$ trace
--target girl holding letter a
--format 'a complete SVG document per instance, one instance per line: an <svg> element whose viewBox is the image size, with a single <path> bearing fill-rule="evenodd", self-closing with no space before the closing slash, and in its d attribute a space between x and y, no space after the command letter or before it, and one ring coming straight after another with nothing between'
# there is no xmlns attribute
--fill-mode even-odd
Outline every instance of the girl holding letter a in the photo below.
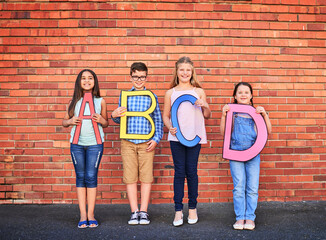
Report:
<svg viewBox="0 0 326 240"><path fill-rule="evenodd" d="M76 174L76 187L80 213L80 220L78 224L78 228L94 228L98 226L98 223L94 216L95 203L96 199L97 181L98 168L102 157L104 137L103 128L108 127L108 121L106 103L104 99L100 97L100 91L97 77L95 73L88 69L83 69L78 75L75 84L73 97L69 105L68 111L65 115L62 124L65 127L73 126L71 132L70 147L71 155ZM86 211L86 202L88 208Z"/></svg>
<svg viewBox="0 0 326 240"><path fill-rule="evenodd" d="M236 215L236 221L232 228L238 230L246 229L252 231L255 227L255 211L257 207L258 197L260 162L260 153L256 156L248 161L240 161L230 160L230 168L234 186L233 193L234 210ZM257 131L254 121L247 113L233 113L232 119L233 125L230 144L230 149L241 151L247 150L255 143L257 136ZM235 104L253 105L253 93L251 85L245 82L240 82L235 87L233 94ZM268 133L271 133L272 128L270 120L264 108L259 105L256 109L256 114L261 114L265 121ZM224 136L225 130L226 117L227 113L230 109L230 105L225 105L222 110L222 113L220 129L222 135Z"/></svg>

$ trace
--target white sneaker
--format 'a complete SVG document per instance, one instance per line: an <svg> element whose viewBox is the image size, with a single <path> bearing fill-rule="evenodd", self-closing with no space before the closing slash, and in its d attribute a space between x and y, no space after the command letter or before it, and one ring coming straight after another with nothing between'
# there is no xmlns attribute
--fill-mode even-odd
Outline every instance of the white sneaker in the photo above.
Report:
<svg viewBox="0 0 326 240"><path fill-rule="evenodd" d="M136 211L132 213L129 221L128 222L129 225L135 225L139 224L139 213L140 212Z"/></svg>

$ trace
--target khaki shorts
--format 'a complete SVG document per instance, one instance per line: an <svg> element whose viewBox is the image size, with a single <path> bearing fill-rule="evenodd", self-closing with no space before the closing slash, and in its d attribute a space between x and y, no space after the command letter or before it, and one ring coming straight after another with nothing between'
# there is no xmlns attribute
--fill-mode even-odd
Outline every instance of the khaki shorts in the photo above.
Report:
<svg viewBox="0 0 326 240"><path fill-rule="evenodd" d="M148 146L146 142L144 143L136 144L126 140L121 140L121 153L123 164L123 182L126 184L136 183L139 179L143 183L153 183L153 162L155 151L147 152L146 149Z"/></svg>

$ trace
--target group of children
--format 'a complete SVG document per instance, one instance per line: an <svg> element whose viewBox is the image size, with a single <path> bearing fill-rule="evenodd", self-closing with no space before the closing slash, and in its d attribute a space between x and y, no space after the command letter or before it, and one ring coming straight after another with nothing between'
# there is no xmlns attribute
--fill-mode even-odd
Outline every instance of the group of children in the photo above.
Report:
<svg viewBox="0 0 326 240"><path fill-rule="evenodd" d="M156 94L156 107L150 115L155 125L155 131L153 136L150 140L138 139L121 139L121 153L123 165L123 181L126 185L127 194L131 210L130 225L143 224L149 224L150 220L147 212L153 178L153 163L155 148L163 137L163 123L169 129L168 137L174 165L174 192L175 214L173 226L183 226L183 204L185 179L187 179L188 193L188 224L195 224L198 220L197 210L198 182L197 166L201 145L207 143L205 120L211 116L211 111L206 99L206 94L197 79L193 63L189 57L182 57L176 62L174 76L169 89L165 95L164 102L163 119L161 113ZM97 76L93 71L86 69L78 74L75 84L74 94L62 123L64 127L72 126L70 144L71 155L76 174L76 185L80 214L79 228L97 228L98 223L94 216L97 184L97 174L103 151L104 134L102 129L108 126L108 118L105 100L100 97L99 86ZM259 178L260 156L258 155L254 158L245 162L234 161L230 160L231 173L234 185L233 198L236 221L232 228L239 230L243 229L254 230L255 210L257 206ZM231 149L240 150L248 149L253 144L257 134L257 130L253 121L248 115L239 112L233 120L233 130L231 138ZM127 112L141 112L147 110L152 104L150 96L144 95L135 95L127 98L127 108L121 105L121 97L118 106L111 114L111 118L115 123L120 124L120 118L125 116ZM141 62L134 62L130 69L130 80L133 86L129 91L146 90L145 85L147 80L148 70L145 64ZM146 118L139 116L127 117L127 132L131 134L148 134L151 130L151 125ZM250 84L241 82L236 85L233 93L234 103L253 105L253 92ZM85 93L92 93L94 104L94 112L91 119L78 118ZM177 119L180 129L173 126L171 119L171 108L176 99L184 95L190 95L196 98L194 105L188 101L182 102L178 109ZM185 146L176 136L178 129L187 140L199 136L201 140L194 146ZM258 106L255 111L263 116L269 133L271 132L271 125L268 115L263 107ZM222 110L221 127L221 134L224 134L225 126L225 117L229 109L229 105L225 105ZM97 123L100 133L101 143L97 143L92 121ZM73 144L73 139L76 129L81 124L81 128L78 144ZM140 197L140 208L138 203L137 192L137 181L141 182ZM90 114L89 108L85 108L85 115Z"/></svg>

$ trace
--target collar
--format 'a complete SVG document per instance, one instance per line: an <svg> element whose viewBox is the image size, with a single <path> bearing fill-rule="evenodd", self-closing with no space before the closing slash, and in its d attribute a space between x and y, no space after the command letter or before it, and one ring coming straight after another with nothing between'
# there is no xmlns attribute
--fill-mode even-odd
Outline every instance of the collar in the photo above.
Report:
<svg viewBox="0 0 326 240"><path fill-rule="evenodd" d="M135 87L134 86L129 90L132 91L136 91ZM143 90L146 90L146 88L145 86Z"/></svg>

